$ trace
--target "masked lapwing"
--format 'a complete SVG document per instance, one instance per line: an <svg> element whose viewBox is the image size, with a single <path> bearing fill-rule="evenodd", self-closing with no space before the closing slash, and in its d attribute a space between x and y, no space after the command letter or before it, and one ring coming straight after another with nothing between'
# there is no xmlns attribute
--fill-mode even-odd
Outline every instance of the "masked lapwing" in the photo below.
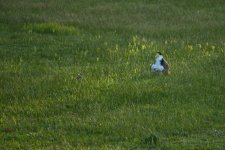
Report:
<svg viewBox="0 0 225 150"><path fill-rule="evenodd" d="M154 64L151 65L150 68L152 72L156 72L169 73L169 65L165 59L164 59L162 54L161 52L157 52L157 54Z"/></svg>

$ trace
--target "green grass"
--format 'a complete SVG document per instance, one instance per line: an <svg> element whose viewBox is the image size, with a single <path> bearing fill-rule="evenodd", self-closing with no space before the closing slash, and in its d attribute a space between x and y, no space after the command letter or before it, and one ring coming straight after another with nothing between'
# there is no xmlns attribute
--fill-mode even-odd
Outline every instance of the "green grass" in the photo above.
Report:
<svg viewBox="0 0 225 150"><path fill-rule="evenodd" d="M159 1L135 0L125 1L113 0L92 0L80 1L66 0L62 1L56 0L37 0L33 1L25 0L0 1L0 149L225 149L225 77L225 2L221 0L205 0L193 1L163 0ZM149 66L153 61L157 51L161 51L171 66L171 74L167 76L150 73ZM82 78L78 79L80 73Z"/></svg>
<svg viewBox="0 0 225 150"><path fill-rule="evenodd" d="M52 22L50 22L46 23L32 24L24 25L24 30L30 33L34 32L39 33L45 33L62 34L74 34L78 33L78 30L73 26L67 26Z"/></svg>

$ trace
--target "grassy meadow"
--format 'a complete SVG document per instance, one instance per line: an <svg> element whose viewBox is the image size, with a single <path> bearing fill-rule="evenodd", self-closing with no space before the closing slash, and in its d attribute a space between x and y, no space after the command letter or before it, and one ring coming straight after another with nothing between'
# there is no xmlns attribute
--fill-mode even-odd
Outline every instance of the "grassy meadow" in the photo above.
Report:
<svg viewBox="0 0 225 150"><path fill-rule="evenodd" d="M225 149L225 0L219 0L67 0L6 0L0 0L0 149L96 149L150 149L165 150L188 149ZM152 74L149 67L154 61L157 51L161 51L171 67L170 75Z"/></svg>

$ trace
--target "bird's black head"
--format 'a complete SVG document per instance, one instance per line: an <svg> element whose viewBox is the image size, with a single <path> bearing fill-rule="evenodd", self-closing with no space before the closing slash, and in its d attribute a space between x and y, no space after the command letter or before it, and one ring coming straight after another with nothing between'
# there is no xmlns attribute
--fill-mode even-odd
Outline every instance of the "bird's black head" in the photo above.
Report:
<svg viewBox="0 0 225 150"><path fill-rule="evenodd" d="M160 55L162 55L162 53L160 52L156 52Z"/></svg>

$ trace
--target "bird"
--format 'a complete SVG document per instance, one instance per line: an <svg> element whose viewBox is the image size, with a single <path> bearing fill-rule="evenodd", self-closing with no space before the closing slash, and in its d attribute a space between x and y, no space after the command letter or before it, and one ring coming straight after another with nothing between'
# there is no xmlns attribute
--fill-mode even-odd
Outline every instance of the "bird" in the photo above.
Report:
<svg viewBox="0 0 225 150"><path fill-rule="evenodd" d="M155 60L154 64L150 65L150 68L152 72L162 72L168 74L169 72L169 65L165 59L164 59L162 54L161 52L157 52L156 60Z"/></svg>

